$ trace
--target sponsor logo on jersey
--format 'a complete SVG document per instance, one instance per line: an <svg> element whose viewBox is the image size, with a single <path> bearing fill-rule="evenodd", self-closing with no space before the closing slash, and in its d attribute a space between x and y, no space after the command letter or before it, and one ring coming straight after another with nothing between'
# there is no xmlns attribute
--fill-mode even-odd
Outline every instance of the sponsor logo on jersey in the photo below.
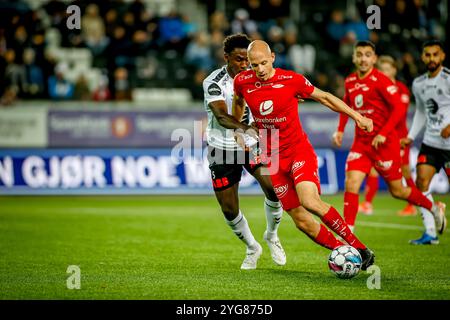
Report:
<svg viewBox="0 0 450 320"><path fill-rule="evenodd" d="M362 154L361 153L353 152L353 151L348 154L347 161L351 161L361 158Z"/></svg>
<svg viewBox="0 0 450 320"><path fill-rule="evenodd" d="M393 161L394 160L383 161L379 160L376 162L376 166L383 170L388 170L392 167Z"/></svg>
<svg viewBox="0 0 450 320"><path fill-rule="evenodd" d="M267 101L263 101L260 105L260 114L263 116L267 115L271 113L272 113L273 109L273 101L271 100L265 100Z"/></svg>
<svg viewBox="0 0 450 320"><path fill-rule="evenodd" d="M431 98L427 100L425 104L426 104L426 107L429 113L434 114L432 115L436 114L439 108L439 107L438 103L433 99Z"/></svg>
<svg viewBox="0 0 450 320"><path fill-rule="evenodd" d="M279 74L278 79L292 79L293 77L294 76L280 75Z"/></svg>
<svg viewBox="0 0 450 320"><path fill-rule="evenodd" d="M281 88L285 86L282 84L276 84L271 87L273 88Z"/></svg>
<svg viewBox="0 0 450 320"><path fill-rule="evenodd" d="M427 163L427 158L425 154L421 154L418 156L417 163L422 164Z"/></svg>
<svg viewBox="0 0 450 320"><path fill-rule="evenodd" d="M302 168L305 164L306 161L296 161L298 162L294 162L294 164L292 166L292 172L294 173L298 170Z"/></svg>
<svg viewBox="0 0 450 320"><path fill-rule="evenodd" d="M401 101L406 104L410 102L409 96L406 94L402 94L401 97Z"/></svg>
<svg viewBox="0 0 450 320"><path fill-rule="evenodd" d="M222 90L221 89L216 83L212 83L208 88L207 90L210 95L214 96L218 96L222 94Z"/></svg>
<svg viewBox="0 0 450 320"><path fill-rule="evenodd" d="M277 195L278 198L280 199L287 195L288 188L288 184L284 184L286 185L282 185L274 186L274 190Z"/></svg>
<svg viewBox="0 0 450 320"><path fill-rule="evenodd" d="M369 91L369 87L365 84L356 83L353 88L351 88L349 89L349 93L351 93L356 90L361 89L363 90L361 91Z"/></svg>
<svg viewBox="0 0 450 320"><path fill-rule="evenodd" d="M312 86L311 82L307 79L305 77L305 84L308 86Z"/></svg>
<svg viewBox="0 0 450 320"><path fill-rule="evenodd" d="M355 105L357 108L361 108L363 105L363 95L361 94L357 94L359 95L355 96L354 103L355 101Z"/></svg>
<svg viewBox="0 0 450 320"><path fill-rule="evenodd" d="M247 93L251 93L259 89L260 88L257 88L253 89L247 89Z"/></svg>
<svg viewBox="0 0 450 320"><path fill-rule="evenodd" d="M398 89L397 86L393 85L391 85L386 88L386 89L388 93L392 95L396 93Z"/></svg>

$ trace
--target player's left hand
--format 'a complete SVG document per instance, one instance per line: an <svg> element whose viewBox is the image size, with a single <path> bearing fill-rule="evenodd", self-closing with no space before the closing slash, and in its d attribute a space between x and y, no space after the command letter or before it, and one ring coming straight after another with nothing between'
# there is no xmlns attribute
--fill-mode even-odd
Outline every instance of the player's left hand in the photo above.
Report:
<svg viewBox="0 0 450 320"><path fill-rule="evenodd" d="M373 123L372 119L362 116L359 118L355 119L357 126L361 129L367 132L371 132L373 129Z"/></svg>
<svg viewBox="0 0 450 320"><path fill-rule="evenodd" d="M378 148L381 144L385 143L386 139L386 137L379 134L377 135L376 135L374 139L372 141L372 145L375 149L379 149Z"/></svg>
<svg viewBox="0 0 450 320"><path fill-rule="evenodd" d="M450 124L446 126L441 132L441 138L442 136L445 140L446 139L450 137Z"/></svg>

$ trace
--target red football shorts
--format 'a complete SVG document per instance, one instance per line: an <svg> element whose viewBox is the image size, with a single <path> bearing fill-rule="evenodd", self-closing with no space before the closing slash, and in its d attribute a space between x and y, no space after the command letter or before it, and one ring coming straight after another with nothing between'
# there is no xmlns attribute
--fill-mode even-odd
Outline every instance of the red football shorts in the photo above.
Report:
<svg viewBox="0 0 450 320"><path fill-rule="evenodd" d="M387 139L385 143L380 146L376 150L371 144L371 140L355 140L348 155L346 163L346 171L361 171L367 174L369 174L372 165L385 180L390 181L397 180L402 178L401 166L400 147L399 141L396 137L395 139Z"/></svg>
<svg viewBox="0 0 450 320"><path fill-rule="evenodd" d="M313 148L309 141L306 141L299 145L293 146L285 153L281 152L278 157L274 155L271 159L269 169L271 180L276 194L282 205L284 210L289 210L300 206L301 204L300 200L297 194L295 186L302 181L310 181L316 184L320 195L320 182L318 174L318 164L317 157Z"/></svg>

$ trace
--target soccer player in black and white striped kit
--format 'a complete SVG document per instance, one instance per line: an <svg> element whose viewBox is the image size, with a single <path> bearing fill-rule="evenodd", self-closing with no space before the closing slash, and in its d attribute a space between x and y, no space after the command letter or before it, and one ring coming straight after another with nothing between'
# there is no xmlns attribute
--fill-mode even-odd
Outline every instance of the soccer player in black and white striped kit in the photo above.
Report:
<svg viewBox="0 0 450 320"><path fill-rule="evenodd" d="M421 59L427 68L427 73L416 78L413 82L412 89L416 102L416 110L410 130L407 138L401 140L402 145L408 145L414 141L425 126L424 137L417 160L417 172L416 185L432 202L432 197L429 187L434 175L443 167L450 181L450 69L443 66L445 55L443 45L437 40L424 42ZM437 233L442 234L447 224L446 217L434 217L432 213L420 207L425 230L421 238L409 241L412 245L439 244Z"/></svg>

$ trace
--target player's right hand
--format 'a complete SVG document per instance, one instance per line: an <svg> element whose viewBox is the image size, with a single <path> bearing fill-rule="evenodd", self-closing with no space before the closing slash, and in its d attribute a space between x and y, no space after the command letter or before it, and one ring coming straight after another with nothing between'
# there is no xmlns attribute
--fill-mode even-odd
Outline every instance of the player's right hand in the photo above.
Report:
<svg viewBox="0 0 450 320"><path fill-rule="evenodd" d="M372 119L362 116L361 118L357 119L355 119L357 126L361 129L367 132L372 132L373 130L373 123Z"/></svg>
<svg viewBox="0 0 450 320"><path fill-rule="evenodd" d="M332 139L333 144L337 146L337 147L341 147L343 139L344 132L338 131L337 131L333 134Z"/></svg>
<svg viewBox="0 0 450 320"><path fill-rule="evenodd" d="M412 139L411 139L407 137L408 138L404 138L400 139L400 144L402 149L403 149L408 145L412 143Z"/></svg>

